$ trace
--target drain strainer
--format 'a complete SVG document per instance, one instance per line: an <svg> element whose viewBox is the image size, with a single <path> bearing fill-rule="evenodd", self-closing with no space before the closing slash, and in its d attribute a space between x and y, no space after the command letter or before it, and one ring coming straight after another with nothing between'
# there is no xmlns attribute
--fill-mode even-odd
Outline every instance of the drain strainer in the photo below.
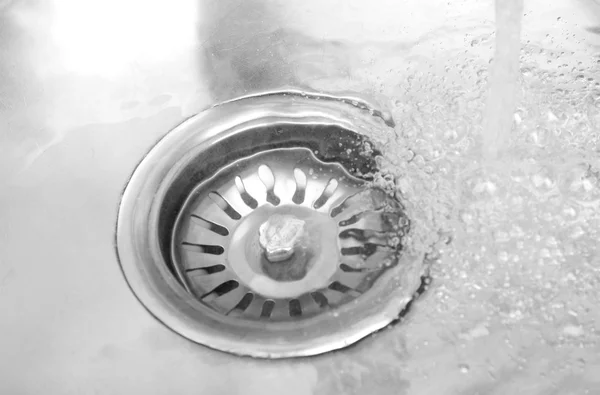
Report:
<svg viewBox="0 0 600 395"><path fill-rule="evenodd" d="M410 226L399 201L369 182L380 154L358 130L365 128L387 128L382 121L364 108L336 100L281 94L247 98L217 106L184 123L159 142L137 168L124 193L118 219L117 246L122 269L134 293L152 314L178 333L203 345L238 354L273 358L312 355L343 347L389 324L407 304L420 284L421 257L408 256L401 247Z"/></svg>
<svg viewBox="0 0 600 395"><path fill-rule="evenodd" d="M399 238L407 228L400 207L380 190L365 190L365 182L353 177L340 165L322 163L306 148L267 151L232 164L198 187L187 202L177 223L172 248L174 262L182 284L202 302L223 314L252 319L268 318L268 322L281 321L316 315L328 309L353 300L368 290L379 274L397 261Z"/></svg>

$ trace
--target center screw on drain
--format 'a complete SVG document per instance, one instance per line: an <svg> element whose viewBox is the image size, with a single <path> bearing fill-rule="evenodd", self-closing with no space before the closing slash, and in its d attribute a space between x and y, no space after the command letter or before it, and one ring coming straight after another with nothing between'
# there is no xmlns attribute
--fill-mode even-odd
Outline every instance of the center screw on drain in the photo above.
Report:
<svg viewBox="0 0 600 395"><path fill-rule="evenodd" d="M279 262L287 260L293 255L295 250L303 240L305 229L305 221L290 215L275 214L260 226L259 233L259 242L264 251L265 256L269 262Z"/></svg>

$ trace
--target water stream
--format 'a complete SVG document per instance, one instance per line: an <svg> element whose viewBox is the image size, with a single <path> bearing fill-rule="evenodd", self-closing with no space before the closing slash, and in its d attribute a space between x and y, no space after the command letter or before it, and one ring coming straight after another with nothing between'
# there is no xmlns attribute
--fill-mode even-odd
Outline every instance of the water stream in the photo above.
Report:
<svg viewBox="0 0 600 395"><path fill-rule="evenodd" d="M518 88L518 82L521 45L520 41L521 23L523 8L523 0L496 0L495 4L496 24L495 53L490 69L489 85L486 105L483 122L483 144L482 149L484 157L494 159L505 149L509 140L513 122L513 117L516 106L516 92Z"/></svg>

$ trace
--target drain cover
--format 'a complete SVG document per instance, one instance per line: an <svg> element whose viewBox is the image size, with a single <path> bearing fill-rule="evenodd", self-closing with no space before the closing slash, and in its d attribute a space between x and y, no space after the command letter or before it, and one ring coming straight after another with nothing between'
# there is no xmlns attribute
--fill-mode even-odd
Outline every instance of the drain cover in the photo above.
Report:
<svg viewBox="0 0 600 395"><path fill-rule="evenodd" d="M117 227L117 248L124 274L134 293L153 315L181 335L202 344L237 354L276 358L318 354L346 346L392 322L418 289L421 257L408 256L402 249L403 239L410 227L401 204L387 193L369 183L380 155L357 129L364 128L386 128L385 124L363 106L351 106L346 101L282 94L248 98L212 108L180 126L164 138L138 166L123 195Z"/></svg>
<svg viewBox="0 0 600 395"><path fill-rule="evenodd" d="M283 321L318 314L325 310L353 300L368 290L379 273L397 262L399 239L407 225L399 205L381 191L369 190L365 193L365 182L353 177L340 165L322 163L306 148L266 151L232 164L198 187L186 204L177 223L172 248L180 279L189 291L210 307L224 314L251 319L267 318L271 321ZM277 244L281 245L288 228L304 241L277 255ZM273 250L259 239L270 225L272 229Z"/></svg>

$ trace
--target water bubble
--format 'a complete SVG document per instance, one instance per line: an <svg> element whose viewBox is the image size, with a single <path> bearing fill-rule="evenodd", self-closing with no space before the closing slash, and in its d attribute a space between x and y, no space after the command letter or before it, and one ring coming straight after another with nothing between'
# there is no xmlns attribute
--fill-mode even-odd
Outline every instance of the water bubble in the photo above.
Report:
<svg viewBox="0 0 600 395"><path fill-rule="evenodd" d="M581 326L575 325L565 325L567 326L563 327L562 333L566 336L571 337L580 337L584 334L584 330Z"/></svg>
<svg viewBox="0 0 600 395"><path fill-rule="evenodd" d="M568 281L574 282L578 279L577 278L574 273L570 272L563 278Z"/></svg>
<svg viewBox="0 0 600 395"><path fill-rule="evenodd" d="M521 124L522 122L522 116L521 118L520 114L516 113L514 115L514 120L517 125Z"/></svg>
<svg viewBox="0 0 600 395"><path fill-rule="evenodd" d="M451 130L446 130L444 133L444 139L448 140L449 141L456 141L458 138L458 134L456 130L454 129L449 129Z"/></svg>
<svg viewBox="0 0 600 395"><path fill-rule="evenodd" d="M469 373L470 369L470 366L468 364L464 364L464 363L459 365L459 369L461 373L465 374Z"/></svg>
<svg viewBox="0 0 600 395"><path fill-rule="evenodd" d="M508 233L504 231L498 231L497 233L496 231L495 238L496 242L501 243L506 242L510 240L510 237Z"/></svg>
<svg viewBox="0 0 600 395"><path fill-rule="evenodd" d="M581 226L575 226L571 231L569 237L572 239L577 239L584 235L585 233L585 232Z"/></svg>
<svg viewBox="0 0 600 395"><path fill-rule="evenodd" d="M556 184L552 177L550 170L546 168L542 168L541 170L534 174L531 178L533 185L539 190L543 192L549 191L554 188Z"/></svg>
<svg viewBox="0 0 600 395"><path fill-rule="evenodd" d="M479 183L474 186L473 191L474 195L479 195L485 192L491 195L495 193L497 189L497 188L496 184L490 181L483 181Z"/></svg>
<svg viewBox="0 0 600 395"><path fill-rule="evenodd" d="M570 206L565 206L567 207L563 208L562 215L570 219L576 217L577 213L577 212L574 208Z"/></svg>
<svg viewBox="0 0 600 395"><path fill-rule="evenodd" d="M462 214L461 212L461 217L462 221L466 224L472 223L473 219L473 215L472 214L467 212L463 212Z"/></svg>
<svg viewBox="0 0 600 395"><path fill-rule="evenodd" d="M524 230L518 225L514 224L513 224L510 231L510 236L514 238L520 238L524 236L525 234Z"/></svg>

